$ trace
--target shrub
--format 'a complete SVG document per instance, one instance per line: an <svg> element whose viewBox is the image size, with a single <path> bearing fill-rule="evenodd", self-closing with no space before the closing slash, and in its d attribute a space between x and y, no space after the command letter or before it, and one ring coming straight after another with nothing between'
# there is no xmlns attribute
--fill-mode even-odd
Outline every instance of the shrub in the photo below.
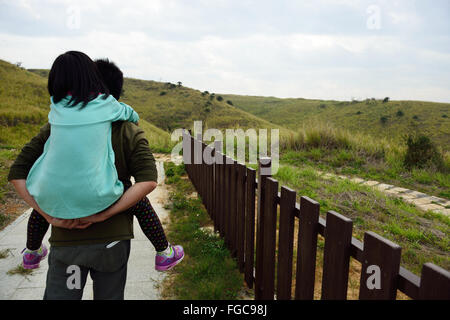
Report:
<svg viewBox="0 0 450 320"><path fill-rule="evenodd" d="M386 97L383 99L383 103L385 103L389 102L389 97Z"/></svg>
<svg viewBox="0 0 450 320"><path fill-rule="evenodd" d="M217 100L220 101L224 100L223 99L223 97L221 96L217 96Z"/></svg>
<svg viewBox="0 0 450 320"><path fill-rule="evenodd" d="M319 108L326 108L326 104L323 104L323 103L319 105Z"/></svg>
<svg viewBox="0 0 450 320"><path fill-rule="evenodd" d="M418 120L419 119L417 115L415 115L412 117L414 120Z"/></svg>
<svg viewBox="0 0 450 320"><path fill-rule="evenodd" d="M359 110L356 114L358 115L362 114L361 110L360 112Z"/></svg>
<svg viewBox="0 0 450 320"><path fill-rule="evenodd" d="M386 116L382 116L380 119L380 120L382 124L386 124L388 119Z"/></svg>
<svg viewBox="0 0 450 320"><path fill-rule="evenodd" d="M407 148L404 160L404 164L406 168L410 169L414 167L422 168L427 167L434 166L439 169L443 169L443 163L444 163L442 154L438 150L435 144L431 140L430 138L422 134L420 135L413 135L409 134L406 139Z"/></svg>
<svg viewBox="0 0 450 320"><path fill-rule="evenodd" d="M234 105L233 104L231 100L227 100L226 103L230 105Z"/></svg>
<svg viewBox="0 0 450 320"><path fill-rule="evenodd" d="M396 114L396 116L400 117L404 115L403 111L402 110L398 110Z"/></svg>
<svg viewBox="0 0 450 320"><path fill-rule="evenodd" d="M162 96L166 95L166 91L162 91L161 93L160 91L160 96Z"/></svg>
<svg viewBox="0 0 450 320"><path fill-rule="evenodd" d="M442 118L448 118L448 117L445 113L444 115L443 113Z"/></svg>

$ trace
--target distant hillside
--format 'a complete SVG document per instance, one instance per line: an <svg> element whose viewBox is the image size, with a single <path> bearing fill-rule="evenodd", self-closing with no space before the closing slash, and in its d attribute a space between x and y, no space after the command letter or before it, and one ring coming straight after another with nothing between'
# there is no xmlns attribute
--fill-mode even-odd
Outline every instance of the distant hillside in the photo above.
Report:
<svg viewBox="0 0 450 320"><path fill-rule="evenodd" d="M312 122L331 122L334 126L348 129L354 132L360 132L372 135L376 137L382 137L399 141L403 135L415 131L419 131L427 135L446 151L450 151L450 103L440 103L416 101L390 101L386 103L379 100L368 100L357 102L328 101L322 100L292 99L283 99L271 97L246 96L221 94L224 99L232 101L234 106L271 122L294 130Z"/></svg>
<svg viewBox="0 0 450 320"><path fill-rule="evenodd" d="M177 128L191 128L195 120L203 120L203 128L216 128L220 129L229 128L279 128L279 126L246 112L227 103L223 98L216 94L212 93L203 93L197 90L186 87L176 84L129 78L125 78L123 92L121 100L130 105L139 113L142 118L162 129L171 132ZM44 77L48 77L48 70L42 69L28 69L32 72ZM289 132L287 130L280 128L283 133Z"/></svg>

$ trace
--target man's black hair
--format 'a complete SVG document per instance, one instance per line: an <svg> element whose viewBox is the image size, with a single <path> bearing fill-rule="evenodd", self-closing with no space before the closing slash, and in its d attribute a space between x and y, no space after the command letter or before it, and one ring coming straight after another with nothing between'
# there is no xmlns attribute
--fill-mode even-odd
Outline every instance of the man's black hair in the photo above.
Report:
<svg viewBox="0 0 450 320"><path fill-rule="evenodd" d="M53 64L48 77L48 89L49 93L53 98L54 103L57 103L70 93L72 97L69 103L70 107L82 102L84 107L90 101L96 98L100 92L105 94L104 98L109 97L109 91L107 87L104 83L95 63L84 53L76 51L69 51L57 57Z"/></svg>
<svg viewBox="0 0 450 320"><path fill-rule="evenodd" d="M108 88L112 96L118 101L122 92L123 82L123 74L121 70L112 62L107 59L96 59L95 63L102 77L103 81Z"/></svg>

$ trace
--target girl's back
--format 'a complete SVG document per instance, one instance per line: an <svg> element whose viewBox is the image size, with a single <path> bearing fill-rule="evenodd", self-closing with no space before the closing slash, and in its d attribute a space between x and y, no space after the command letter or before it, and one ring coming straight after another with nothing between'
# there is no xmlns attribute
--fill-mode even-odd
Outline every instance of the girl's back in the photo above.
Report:
<svg viewBox="0 0 450 320"><path fill-rule="evenodd" d="M111 143L111 122L119 120L128 120L136 123L139 118L130 106L118 102L111 96L99 95L82 108L82 103L72 107L68 106L71 97L67 96L57 103L52 102L49 117L49 121L51 125L51 134L44 147L44 152L31 169L27 179L27 188L38 204L46 213L54 217L66 219L85 217L96 213L105 209L119 199L123 192L123 185L118 179L117 173L114 163L114 154Z"/></svg>

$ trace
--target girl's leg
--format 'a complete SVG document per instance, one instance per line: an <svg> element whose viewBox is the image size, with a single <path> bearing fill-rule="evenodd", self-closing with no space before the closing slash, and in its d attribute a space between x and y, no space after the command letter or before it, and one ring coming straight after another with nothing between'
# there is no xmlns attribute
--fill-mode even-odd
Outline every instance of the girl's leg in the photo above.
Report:
<svg viewBox="0 0 450 320"><path fill-rule="evenodd" d="M164 230L158 217L156 213L150 203L150 202L146 196L134 206L130 209L131 213L135 215L139 223L141 228L146 236L151 242L155 248L156 252L161 252L168 248L168 242L165 235Z"/></svg>
<svg viewBox="0 0 450 320"><path fill-rule="evenodd" d="M44 217L40 215L37 211L33 210L29 218L27 228L27 243L26 245L27 249L34 251L39 249L42 243L44 237L49 227L49 223L45 219Z"/></svg>

